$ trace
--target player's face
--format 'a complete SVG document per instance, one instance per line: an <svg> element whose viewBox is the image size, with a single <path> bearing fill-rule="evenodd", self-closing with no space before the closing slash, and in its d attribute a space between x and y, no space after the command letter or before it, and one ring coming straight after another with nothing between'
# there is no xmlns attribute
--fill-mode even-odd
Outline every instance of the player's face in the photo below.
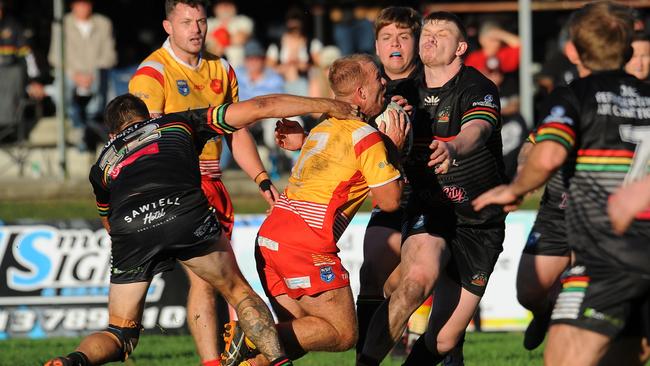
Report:
<svg viewBox="0 0 650 366"><path fill-rule="evenodd" d="M376 52L388 76L395 79L406 77L410 72L414 63L416 48L416 40L412 32L409 28L399 28L394 23L385 26L379 31L376 41Z"/></svg>
<svg viewBox="0 0 650 366"><path fill-rule="evenodd" d="M205 10L203 6L192 7L182 3L178 3L174 10L164 22L165 31L170 35L170 40L177 49L188 54L197 55L202 51L207 31L207 19Z"/></svg>
<svg viewBox="0 0 650 366"><path fill-rule="evenodd" d="M629 62L625 65L625 71L641 80L647 79L650 73L650 41L632 41L633 55Z"/></svg>
<svg viewBox="0 0 650 366"><path fill-rule="evenodd" d="M460 31L454 23L444 20L433 20L425 23L423 27L419 42L419 52L422 62L428 67L448 65L458 57L462 56L466 49L467 45L465 41L461 40Z"/></svg>
<svg viewBox="0 0 650 366"><path fill-rule="evenodd" d="M366 78L363 87L366 97L364 104L360 106L362 112L368 116L375 116L382 112L383 108L383 102L385 91L386 80L382 77L378 68L372 63L365 63L363 67Z"/></svg>

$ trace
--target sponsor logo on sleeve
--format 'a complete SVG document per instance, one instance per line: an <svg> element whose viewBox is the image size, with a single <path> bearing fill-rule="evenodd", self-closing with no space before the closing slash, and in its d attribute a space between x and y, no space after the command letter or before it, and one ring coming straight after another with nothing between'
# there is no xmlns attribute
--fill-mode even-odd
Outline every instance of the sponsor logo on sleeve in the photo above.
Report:
<svg viewBox="0 0 650 366"><path fill-rule="evenodd" d="M218 79L213 79L210 84L210 88L216 93L219 94L223 93L223 84L222 80Z"/></svg>
<svg viewBox="0 0 650 366"><path fill-rule="evenodd" d="M492 94L489 94L485 95L482 101L476 101L472 103L472 106L480 106L487 107L495 109L497 108L497 106L494 102L494 98Z"/></svg>

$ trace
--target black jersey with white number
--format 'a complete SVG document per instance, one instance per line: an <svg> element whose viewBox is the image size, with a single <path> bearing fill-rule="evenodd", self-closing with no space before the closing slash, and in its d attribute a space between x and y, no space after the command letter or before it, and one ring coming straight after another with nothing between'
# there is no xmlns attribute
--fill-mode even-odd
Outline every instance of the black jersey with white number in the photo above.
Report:
<svg viewBox="0 0 650 366"><path fill-rule="evenodd" d="M418 88L419 96L414 125L414 144L405 167L406 175L414 191L420 192L416 197L427 200L432 211L445 215L455 215L457 225L482 225L502 222L505 216L501 208L492 206L476 213L471 206L471 201L486 190L506 182L502 153L502 144L500 130L502 123L500 113L499 94L496 86L473 67L463 66L457 75L440 88L427 88L423 80ZM473 120L480 120L489 123L493 128L491 135L484 145L467 157L453 161L447 173L436 175L433 168L427 166L431 152L429 146L433 140L451 141L459 134L463 124Z"/></svg>
<svg viewBox="0 0 650 366"><path fill-rule="evenodd" d="M623 269L650 274L650 210L641 213L623 237L613 234L607 211L607 199L621 185L641 179L648 174L648 163L650 159L650 86L621 71L598 72L575 81L567 87L556 89L550 97L553 104L550 115L538 129L536 141L550 140L561 144L576 154L575 172L571 182L570 193L571 199L566 212L570 244L580 251L588 251L600 255L614 265Z"/></svg>
<svg viewBox="0 0 650 366"><path fill-rule="evenodd" d="M198 207L203 207L207 210L208 205L200 186L200 175L198 167L198 154L207 140L212 137L235 131L223 121L228 104L217 107L171 114L137 123L128 127L113 138L105 145L97 161L91 168L89 178L95 193L100 216L108 216L111 227L111 235L127 234L167 222Z"/></svg>

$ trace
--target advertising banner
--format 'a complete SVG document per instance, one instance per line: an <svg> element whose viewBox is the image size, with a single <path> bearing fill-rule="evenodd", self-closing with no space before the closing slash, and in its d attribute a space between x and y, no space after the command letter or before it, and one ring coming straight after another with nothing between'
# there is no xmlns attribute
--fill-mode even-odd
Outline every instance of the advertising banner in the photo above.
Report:
<svg viewBox="0 0 650 366"><path fill-rule="evenodd" d="M110 239L98 221L74 220L44 223L23 223L0 226L0 339L19 337L40 338L54 336L77 336L107 327L108 315L106 308L110 270ZM535 216L535 212L519 212L508 215L504 248L489 282L486 293L481 303L482 330L519 330L525 328L530 315L516 302L515 279L520 253ZM147 297L142 324L148 332L177 333L186 331L186 309L187 279L179 265L176 270L154 277ZM256 291L264 297L256 270L253 251L256 234L265 215L239 215L236 219L232 243L240 269ZM353 220L338 243L343 264L349 272L353 293L357 296L359 283L358 276L363 259L363 237L370 214L360 213Z"/></svg>

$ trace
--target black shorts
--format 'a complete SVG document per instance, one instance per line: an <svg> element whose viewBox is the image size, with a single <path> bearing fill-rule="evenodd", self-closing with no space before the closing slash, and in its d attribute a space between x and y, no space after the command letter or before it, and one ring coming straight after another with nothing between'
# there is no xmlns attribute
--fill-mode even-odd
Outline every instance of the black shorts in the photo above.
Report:
<svg viewBox="0 0 650 366"><path fill-rule="evenodd" d="M174 216L172 211L166 214L167 218L158 225L124 234L116 235L111 234L111 283L121 284L148 281L156 274L173 269L175 260L186 260L206 254L216 249L216 244L222 233L221 227L214 213L205 206Z"/></svg>
<svg viewBox="0 0 650 366"><path fill-rule="evenodd" d="M638 273L623 271L619 268L614 267L598 257L584 252L576 251L576 264L562 275L562 290L558 297L551 318L553 324L563 323L600 333L612 338L620 336L648 336L650 332L649 321L650 313L650 278Z"/></svg>
<svg viewBox="0 0 650 366"><path fill-rule="evenodd" d="M401 233L403 214L404 216L404 210L401 208L395 211L391 212L387 212L383 211L376 206L372 211L367 227L383 227L391 229Z"/></svg>
<svg viewBox="0 0 650 366"><path fill-rule="evenodd" d="M505 224L495 224L485 227L463 227L452 225L431 214L418 214L406 218L402 232L402 243L410 236L425 233L442 237L446 241L451 253L451 258L446 270L451 279L455 281L468 291L478 296L483 296L487 284L498 258L503 249L503 242L505 234Z"/></svg>
<svg viewBox="0 0 650 366"><path fill-rule="evenodd" d="M564 211L559 209L555 209L542 206L539 211L536 220L523 249L523 253L534 255L557 256L570 256L571 251L568 242L566 227L566 223L564 219Z"/></svg>

